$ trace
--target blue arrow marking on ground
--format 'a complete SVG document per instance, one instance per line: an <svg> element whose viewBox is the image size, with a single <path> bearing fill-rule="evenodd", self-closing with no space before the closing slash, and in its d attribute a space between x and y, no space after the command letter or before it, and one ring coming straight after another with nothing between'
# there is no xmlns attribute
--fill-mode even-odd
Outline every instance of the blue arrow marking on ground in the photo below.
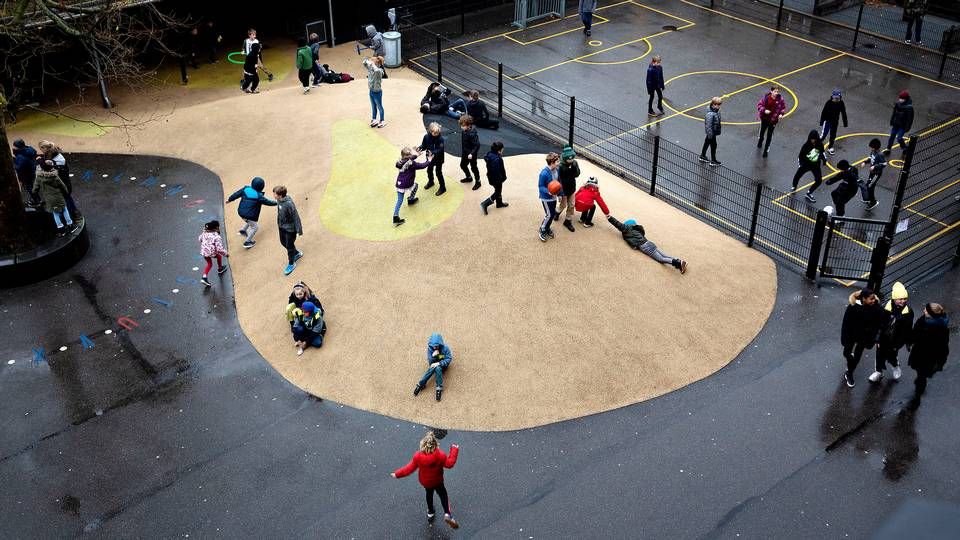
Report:
<svg viewBox="0 0 960 540"><path fill-rule="evenodd" d="M154 176L149 176L149 177L144 180L144 181L139 184L142 186L152 186L156 184L158 179Z"/></svg>
<svg viewBox="0 0 960 540"><path fill-rule="evenodd" d="M184 187L182 185L178 184L177 184L166 191L166 195L174 195L182 191L183 191Z"/></svg>
<svg viewBox="0 0 960 540"><path fill-rule="evenodd" d="M33 354L33 364L38 365L42 362L47 361L44 348L32 348Z"/></svg>
<svg viewBox="0 0 960 540"><path fill-rule="evenodd" d="M113 178L114 182L119 184L120 183L122 178L123 172L120 172Z"/></svg>
<svg viewBox="0 0 960 540"><path fill-rule="evenodd" d="M83 347L83 350L88 350L94 348L94 343L88 336L81 334L80 337L80 341Z"/></svg>
<svg viewBox="0 0 960 540"><path fill-rule="evenodd" d="M171 308L170 307L173 303L174 302L166 300L156 297L152 297L151 300L167 308Z"/></svg>
<svg viewBox="0 0 960 540"><path fill-rule="evenodd" d="M91 170L85 170L82 176L82 180L88 182L92 179L93 173Z"/></svg>

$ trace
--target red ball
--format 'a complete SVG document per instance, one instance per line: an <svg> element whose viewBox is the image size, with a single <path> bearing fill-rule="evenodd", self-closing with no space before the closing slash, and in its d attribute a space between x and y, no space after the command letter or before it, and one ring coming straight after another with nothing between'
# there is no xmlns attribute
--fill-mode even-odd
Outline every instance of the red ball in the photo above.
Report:
<svg viewBox="0 0 960 540"><path fill-rule="evenodd" d="M553 180L548 185L548 190L550 194L555 195L559 194L562 190L562 186L559 181Z"/></svg>

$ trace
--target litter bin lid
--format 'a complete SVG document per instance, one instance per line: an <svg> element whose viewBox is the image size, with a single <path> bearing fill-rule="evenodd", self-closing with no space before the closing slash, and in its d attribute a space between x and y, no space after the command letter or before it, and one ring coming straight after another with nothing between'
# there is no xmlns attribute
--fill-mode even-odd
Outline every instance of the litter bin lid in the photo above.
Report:
<svg viewBox="0 0 960 540"><path fill-rule="evenodd" d="M384 32L383 37L387 39L396 39L401 37L401 33L394 31Z"/></svg>

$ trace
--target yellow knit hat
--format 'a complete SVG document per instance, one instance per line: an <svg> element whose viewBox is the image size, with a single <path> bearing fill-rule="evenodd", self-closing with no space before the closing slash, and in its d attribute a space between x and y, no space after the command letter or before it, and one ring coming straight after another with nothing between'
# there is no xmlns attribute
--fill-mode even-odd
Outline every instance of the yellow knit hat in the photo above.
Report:
<svg viewBox="0 0 960 540"><path fill-rule="evenodd" d="M899 282L895 282L892 288L891 297L893 300L906 299L908 298L908 293L906 289L903 284Z"/></svg>

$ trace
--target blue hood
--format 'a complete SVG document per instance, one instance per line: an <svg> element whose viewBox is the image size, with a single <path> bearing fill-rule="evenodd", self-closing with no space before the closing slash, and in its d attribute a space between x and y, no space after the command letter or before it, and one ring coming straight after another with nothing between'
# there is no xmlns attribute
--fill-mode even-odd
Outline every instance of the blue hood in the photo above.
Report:
<svg viewBox="0 0 960 540"><path fill-rule="evenodd" d="M444 342L441 334L437 333L432 333L428 341L428 347L433 347L438 345L443 346Z"/></svg>

